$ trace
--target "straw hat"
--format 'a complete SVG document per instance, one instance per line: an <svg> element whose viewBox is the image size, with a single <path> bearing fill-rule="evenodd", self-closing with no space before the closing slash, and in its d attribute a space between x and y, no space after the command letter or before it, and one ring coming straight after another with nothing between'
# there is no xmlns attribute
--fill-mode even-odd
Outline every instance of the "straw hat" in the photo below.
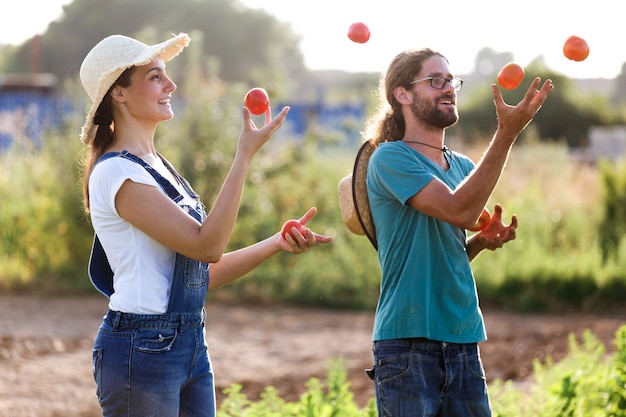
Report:
<svg viewBox="0 0 626 417"><path fill-rule="evenodd" d="M342 179L338 185L339 203L343 221L351 232L358 235L366 235L377 251L377 243L376 234L371 214L370 209L366 186L367 167L371 156L376 147L368 141L363 143L356 156L353 172Z"/></svg>
<svg viewBox="0 0 626 417"><path fill-rule="evenodd" d="M98 107L109 89L122 73L130 67L145 65L160 57L166 62L178 55L190 43L190 37L185 33L181 33L168 40L158 44L150 46L129 37L121 35L113 35L105 38L92 48L83 61L80 70L81 81L92 103L86 117L86 121L82 128L80 140L87 145L95 133L94 117Z"/></svg>

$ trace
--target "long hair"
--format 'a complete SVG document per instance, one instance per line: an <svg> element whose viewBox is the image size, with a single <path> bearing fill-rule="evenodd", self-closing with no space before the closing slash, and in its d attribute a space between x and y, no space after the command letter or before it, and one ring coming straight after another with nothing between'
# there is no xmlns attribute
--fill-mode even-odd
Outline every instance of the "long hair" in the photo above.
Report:
<svg viewBox="0 0 626 417"><path fill-rule="evenodd" d="M443 55L428 48L416 50L412 49L399 53L391 62L385 74L381 75L379 81L378 92L381 102L378 112L369 118L366 123L364 135L365 140L371 142L376 148L380 143L401 140L404 135L406 126L400 103L396 100L393 91L400 86L410 90L411 83L416 75L420 73L424 61L433 56L439 56L446 59Z"/></svg>
<svg viewBox="0 0 626 417"><path fill-rule="evenodd" d="M108 90L97 110L94 116L94 124L97 125L97 130L92 140L87 143L87 150L83 165L83 177L82 181L83 193L83 203L85 212L89 213L90 209L89 198L89 179L92 171L97 161L112 143L114 138L114 132L113 107L112 103L111 92L115 86L128 87L131 83L131 77L136 67L130 67L123 72Z"/></svg>

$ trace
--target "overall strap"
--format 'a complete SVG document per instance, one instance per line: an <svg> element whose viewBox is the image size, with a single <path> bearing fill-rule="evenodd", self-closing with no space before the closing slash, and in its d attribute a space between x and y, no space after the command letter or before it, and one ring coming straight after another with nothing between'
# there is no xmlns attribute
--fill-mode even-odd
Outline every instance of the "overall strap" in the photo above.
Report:
<svg viewBox="0 0 626 417"><path fill-rule="evenodd" d="M176 171L176 170L165 157L158 153L157 153L159 157L162 161L168 170L176 177L183 187L192 198L199 200L199 195L194 191L189 182Z"/></svg>
<svg viewBox="0 0 626 417"><path fill-rule="evenodd" d="M173 185L155 169L142 159L135 155L125 150L121 152L109 152L102 155L96 163L98 163L110 158L118 156L134 162L142 166L157 182L164 191L174 202L178 203L184 198ZM181 178L174 170L173 174L178 178Z"/></svg>

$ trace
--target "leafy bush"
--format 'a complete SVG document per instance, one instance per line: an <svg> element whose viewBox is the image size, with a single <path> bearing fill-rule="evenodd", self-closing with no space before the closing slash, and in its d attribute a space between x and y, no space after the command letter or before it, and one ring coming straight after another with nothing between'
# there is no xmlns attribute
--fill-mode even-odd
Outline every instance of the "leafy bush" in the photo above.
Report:
<svg viewBox="0 0 626 417"><path fill-rule="evenodd" d="M70 139L59 135L53 135L48 138L43 149L36 151L27 146L17 145L0 155L0 163L5 173L0 179L0 199L2 206L0 213L0 287L19 288L31 288L50 291L86 290L89 284L82 279L86 272L85 264L91 245L91 227L82 210L78 173L75 168L75 160L80 144L77 135Z"/></svg>
<svg viewBox="0 0 626 417"><path fill-rule="evenodd" d="M520 222L516 239L503 249L478 256L473 265L481 300L523 310L543 310L567 308L597 308L623 303L626 292L626 245L622 244L619 215L608 216L605 207L615 207L610 213L620 213L619 193L601 193L601 173L595 167L579 166L570 159L566 146L557 143L541 144L528 141L515 145L507 167L489 204L502 203L506 220L516 213ZM290 133L289 115L285 124L255 158L250 169L237 222L227 249L233 250L275 234L286 219L299 217L312 206L318 207L318 215L308 224L313 230L334 236L334 241L303 255L279 254L241 280L210 293L209 297L235 298L248 301L275 302L343 308L372 309L376 306L380 276L376 253L365 237L351 234L343 224L338 206L337 183L351 171L358 144L347 145L347 132L326 131L315 125L302 136ZM0 288L9 289L64 291L93 291L85 273L93 234L89 219L82 212L78 166L83 147L76 138L81 119L61 132L50 132L40 150L14 148L0 155L0 163L8 174L0 178ZM229 84L209 75L194 85L194 94L180 90L189 97L184 103L174 103L177 118L158 127L156 138L157 147L182 172L210 208L234 157L241 124L241 101L248 87L242 84ZM478 160L485 145L469 146L449 144ZM602 258L606 236L614 236L614 256Z"/></svg>
<svg viewBox="0 0 626 417"><path fill-rule="evenodd" d="M617 350L615 354L607 357L604 347L589 330L584 333L582 343L578 343L573 335L570 335L570 349L568 355L558 363L553 363L549 358L544 365L535 360L533 386L526 392L519 390L511 383L495 382L490 388L492 393L494 416L501 417L535 416L540 417L587 417L591 416L614 417L626 417L626 325L616 331L615 342Z"/></svg>
<svg viewBox="0 0 626 417"><path fill-rule="evenodd" d="M517 214L519 225L516 239L494 253L483 253L472 263L482 300L498 303L522 310L558 310L564 308L600 308L611 297L610 304L615 304L614 291L624 286L623 254L613 263L603 264L597 229L603 215L598 171L595 167L577 164L570 159L566 146L556 145L519 145L512 152L510 161L489 203L491 208L496 202L503 205L505 222L509 222L512 215Z"/></svg>
<svg viewBox="0 0 626 417"><path fill-rule="evenodd" d="M341 361L333 361L327 373L327 383L323 384L318 378L311 378L306 385L307 391L300 396L300 401L291 403L280 398L274 387L267 387L261 395L261 400L257 402L250 401L241 391L241 385L235 383L224 391L228 396L221 405L217 413L217 417L272 417L276 416L289 417L376 417L375 399L370 400L365 408L359 409L353 401L353 395L349 389L350 385L347 379L347 373Z"/></svg>
<svg viewBox="0 0 626 417"><path fill-rule="evenodd" d="M623 236L626 231L626 189L626 166L622 165L615 166L604 160L600 166L600 172L602 181L603 211L603 217L599 227L600 241L600 245L602 253L602 258L605 263L618 257L618 250Z"/></svg>
<svg viewBox="0 0 626 417"><path fill-rule="evenodd" d="M568 355L557 364L549 357L543 365L537 360L534 364L534 377L529 385L520 386L511 381L494 380L489 387L494 417L524 417L528 416L543 417L626 417L626 328L626 324L615 333L616 352L611 355L606 355L606 349L589 330L584 333L580 344L572 333L569 337L570 345ZM371 398L365 408L359 409L354 403L342 361L333 361L328 371L326 384L313 377L306 385L306 391L297 402L287 402L280 397L274 387L266 387L259 401L253 402L241 393L241 385L234 384L225 390L227 397L218 409L218 417L265 417L274 416L345 417L376 416L375 399Z"/></svg>

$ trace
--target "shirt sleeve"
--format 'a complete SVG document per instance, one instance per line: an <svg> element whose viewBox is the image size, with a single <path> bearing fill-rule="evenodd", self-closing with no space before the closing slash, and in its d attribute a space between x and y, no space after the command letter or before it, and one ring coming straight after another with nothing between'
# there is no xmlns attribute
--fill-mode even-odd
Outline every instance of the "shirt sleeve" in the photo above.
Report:
<svg viewBox="0 0 626 417"><path fill-rule="evenodd" d="M368 181L371 177L372 184L375 188L391 196L395 199L404 204L435 178L434 174L427 169L419 159L407 152L392 146L379 146L372 156L370 162L368 174Z"/></svg>
<svg viewBox="0 0 626 417"><path fill-rule="evenodd" d="M155 179L140 165L132 161L119 157L114 157L98 163L94 168L90 176L89 183L90 212L96 212L112 214L118 216L115 204L115 198L117 193L126 180L130 180L136 183L159 187Z"/></svg>

